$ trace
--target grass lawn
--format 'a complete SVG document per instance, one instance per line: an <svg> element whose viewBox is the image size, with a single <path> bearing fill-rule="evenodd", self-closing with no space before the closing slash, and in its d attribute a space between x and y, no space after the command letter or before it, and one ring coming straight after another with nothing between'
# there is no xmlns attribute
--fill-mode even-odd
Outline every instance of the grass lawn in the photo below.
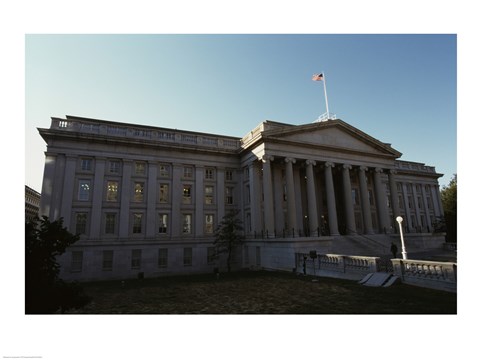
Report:
<svg viewBox="0 0 480 360"><path fill-rule="evenodd" d="M260 271L224 274L217 280L213 274L169 277L149 279L97 282L83 284L86 294L92 298L92 302L84 308L69 312L80 314L457 314L457 294L400 284L395 284L387 288L377 288L360 285L353 281L328 278L316 278L286 273Z"/></svg>

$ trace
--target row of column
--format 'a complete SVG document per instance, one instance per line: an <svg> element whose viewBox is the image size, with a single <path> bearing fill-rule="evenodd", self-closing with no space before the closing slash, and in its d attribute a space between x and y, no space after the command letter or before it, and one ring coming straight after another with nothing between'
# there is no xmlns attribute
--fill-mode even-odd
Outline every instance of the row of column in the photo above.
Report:
<svg viewBox="0 0 480 360"><path fill-rule="evenodd" d="M265 154L261 159L263 167L264 223L262 227L260 213L260 204L250 203L253 223L253 229L257 230L262 228L269 233L273 234L275 230L275 218L271 163L275 158ZM293 166L297 160L293 158L288 157L284 159L285 171L287 206L287 222L290 229L295 229L299 228L297 221L297 208L296 193L298 196L295 186ZM324 178L330 235L339 235L334 183L332 170L335 166L333 162L324 162ZM306 185L309 227L310 232L316 232L319 226L316 200L317 200L314 171L313 167L318 163L313 160L306 160ZM341 166L346 229L348 234L357 234L352 194L352 189L350 177L351 165L343 164ZM385 188L382 182L383 168L375 168L373 174L373 181L379 225L379 229L387 229L390 225ZM364 234L374 234L371 206L369 199L366 171L369 169L365 166L358 166L359 176L360 204L362 213ZM388 173L393 214L397 216L401 214L398 202L398 196L395 178L395 170L391 169ZM250 171L250 184L251 198L255 200L255 194L259 193L259 183L255 176L254 171ZM427 198L423 190L422 197Z"/></svg>

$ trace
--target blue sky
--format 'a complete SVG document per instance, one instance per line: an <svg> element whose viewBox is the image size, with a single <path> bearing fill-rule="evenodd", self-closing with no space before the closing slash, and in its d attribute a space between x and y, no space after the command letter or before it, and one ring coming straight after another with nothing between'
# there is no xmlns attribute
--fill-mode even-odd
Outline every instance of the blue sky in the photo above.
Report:
<svg viewBox="0 0 480 360"><path fill-rule="evenodd" d="M244 35L25 35L26 184L41 191L45 145L36 128L49 126L51 116L74 115L116 121L236 136L241 137L262 121L267 119L294 124L310 123L325 111L323 83L310 80L313 74L322 71L326 74L329 108L341 119L380 140L389 143L403 154L401 159L422 162L436 167L437 172L445 174L439 183L446 186L456 171L457 35L400 35L328 35L290 34L263 35L248 34Z"/></svg>

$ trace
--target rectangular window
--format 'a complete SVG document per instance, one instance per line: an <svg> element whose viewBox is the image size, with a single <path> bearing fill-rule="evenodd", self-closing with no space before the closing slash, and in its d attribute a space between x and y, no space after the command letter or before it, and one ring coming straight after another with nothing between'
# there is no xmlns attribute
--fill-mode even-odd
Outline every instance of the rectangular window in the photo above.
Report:
<svg viewBox="0 0 480 360"><path fill-rule="evenodd" d="M134 213L136 214L133 214L133 233L136 234L142 233L142 222L143 214L138 213Z"/></svg>
<svg viewBox="0 0 480 360"><path fill-rule="evenodd" d="M159 228L158 232L163 234L167 233L167 229L168 215L166 214L159 214Z"/></svg>
<svg viewBox="0 0 480 360"><path fill-rule="evenodd" d="M399 208L402 209L404 208L404 204L403 197L402 195L398 195L398 200Z"/></svg>
<svg viewBox="0 0 480 360"><path fill-rule="evenodd" d="M184 185L183 188L183 204L190 204L192 203L191 198L192 200L191 193L191 185Z"/></svg>
<svg viewBox="0 0 480 360"><path fill-rule="evenodd" d="M205 179L209 180L213 180L214 178L214 169L210 168L206 168L208 169L205 169Z"/></svg>
<svg viewBox="0 0 480 360"><path fill-rule="evenodd" d="M191 266L192 264L192 248L184 248L184 252L183 261L184 266Z"/></svg>
<svg viewBox="0 0 480 360"><path fill-rule="evenodd" d="M159 195L159 199L160 203L168 203L169 199L169 188L168 184L160 184Z"/></svg>
<svg viewBox="0 0 480 360"><path fill-rule="evenodd" d="M78 195L78 200L83 201L89 201L90 199L90 191L91 189L90 180L79 180Z"/></svg>
<svg viewBox="0 0 480 360"><path fill-rule="evenodd" d="M228 181L232 181L233 179L233 171L231 170L226 170L225 173L225 179Z"/></svg>
<svg viewBox="0 0 480 360"><path fill-rule="evenodd" d="M144 183L142 182L136 182L134 185L134 201L137 202L143 202L144 198Z"/></svg>
<svg viewBox="0 0 480 360"><path fill-rule="evenodd" d="M106 213L105 216L105 234L113 234L115 233L116 219L116 214L114 213Z"/></svg>
<svg viewBox="0 0 480 360"><path fill-rule="evenodd" d="M110 161L109 166L109 172L112 173L116 174L120 173L120 161Z"/></svg>
<svg viewBox="0 0 480 360"><path fill-rule="evenodd" d="M184 234L189 234L191 233L192 223L192 215L190 214L183 214L183 218L182 231Z"/></svg>
<svg viewBox="0 0 480 360"><path fill-rule="evenodd" d="M131 269L140 269L141 265L141 260L142 250L140 249L134 249L132 250L131 259Z"/></svg>
<svg viewBox="0 0 480 360"><path fill-rule="evenodd" d="M206 214L208 215L205 215L205 233L208 234L212 234L214 231L214 215L210 214Z"/></svg>
<svg viewBox="0 0 480 360"><path fill-rule="evenodd" d="M158 252L158 267L161 268L167 268L168 266L168 249L166 248L160 248Z"/></svg>
<svg viewBox="0 0 480 360"><path fill-rule="evenodd" d="M135 162L135 174L138 175L144 175L145 173L146 166L145 163L141 162Z"/></svg>
<svg viewBox="0 0 480 360"><path fill-rule="evenodd" d="M214 187L212 186L205 186L205 204L213 204L214 202L214 195L213 197Z"/></svg>
<svg viewBox="0 0 480 360"><path fill-rule="evenodd" d="M213 247L208 247L207 250L207 265L214 265L216 257L215 254L215 248Z"/></svg>
<svg viewBox="0 0 480 360"><path fill-rule="evenodd" d="M225 190L225 203L228 205L233 205L234 202L233 197L233 187L226 187Z"/></svg>
<svg viewBox="0 0 480 360"><path fill-rule="evenodd" d="M92 169L92 160L90 159L81 159L81 170L84 171L91 171Z"/></svg>
<svg viewBox="0 0 480 360"><path fill-rule="evenodd" d="M246 185L245 190L245 204L248 205L250 204L250 186L248 185ZM284 199L286 202L286 193L284 193Z"/></svg>
<svg viewBox="0 0 480 360"><path fill-rule="evenodd" d="M71 268L71 272L80 272L82 271L83 263L83 251L72 251Z"/></svg>
<svg viewBox="0 0 480 360"><path fill-rule="evenodd" d="M401 183L398 183L396 184L397 188L397 192L401 193L402 191L402 187Z"/></svg>
<svg viewBox="0 0 480 360"><path fill-rule="evenodd" d="M108 181L107 184L106 201L114 202L118 201L118 181Z"/></svg>
<svg viewBox="0 0 480 360"><path fill-rule="evenodd" d="M102 270L105 271L111 271L113 267L113 250L104 250L103 253L102 266Z"/></svg>
<svg viewBox="0 0 480 360"><path fill-rule="evenodd" d="M352 189L352 201L353 205L357 205L359 204L358 193L357 189Z"/></svg>
<svg viewBox="0 0 480 360"><path fill-rule="evenodd" d="M417 197L417 200L419 209L422 209L422 204L421 197Z"/></svg>
<svg viewBox="0 0 480 360"><path fill-rule="evenodd" d="M76 213L76 234L85 234L86 232L87 217L87 213Z"/></svg>
<svg viewBox="0 0 480 360"><path fill-rule="evenodd" d="M185 166L183 170L184 170L183 174L184 178L189 178L189 179L193 178L193 168L190 166Z"/></svg>
<svg viewBox="0 0 480 360"><path fill-rule="evenodd" d="M411 196L408 196L408 206L411 210L413 207L413 200Z"/></svg>
<svg viewBox="0 0 480 360"><path fill-rule="evenodd" d="M159 168L159 176L162 177L169 177L170 171L170 167L167 165L160 165Z"/></svg>

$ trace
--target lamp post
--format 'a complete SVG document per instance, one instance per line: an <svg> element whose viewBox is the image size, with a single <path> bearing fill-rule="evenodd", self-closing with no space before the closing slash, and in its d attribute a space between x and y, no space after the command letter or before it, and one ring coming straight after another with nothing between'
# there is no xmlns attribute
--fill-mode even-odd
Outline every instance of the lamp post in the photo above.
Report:
<svg viewBox="0 0 480 360"><path fill-rule="evenodd" d="M407 253L405 247L404 239L403 235L402 224L403 218L400 216L399 215L396 219L397 223L398 222L400 233L402 248L402 257L405 261L407 258Z"/></svg>

